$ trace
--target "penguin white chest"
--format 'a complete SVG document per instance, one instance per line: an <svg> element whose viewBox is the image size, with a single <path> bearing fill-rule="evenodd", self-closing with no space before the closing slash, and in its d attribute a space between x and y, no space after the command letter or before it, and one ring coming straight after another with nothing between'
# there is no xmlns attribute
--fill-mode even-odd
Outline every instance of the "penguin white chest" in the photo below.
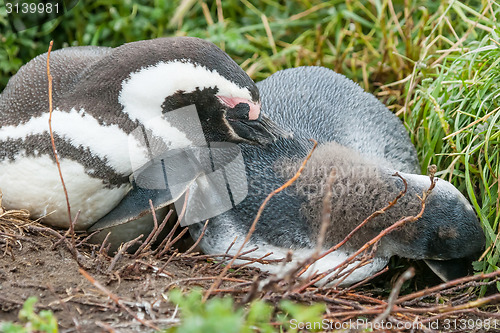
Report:
<svg viewBox="0 0 500 333"><path fill-rule="evenodd" d="M56 164L50 156L46 155L35 157L20 156L13 161L5 160L0 163L0 189L3 195L3 205L8 209L15 209L21 206L30 211L32 218L43 218L44 223L63 228L68 227L67 207L64 193ZM116 206L130 189L131 185L127 183L117 187L106 187L100 179L91 177L85 173L84 167L80 163L66 159L60 161L62 172L67 189L73 216L80 210L80 215L75 226L78 230L86 229Z"/></svg>

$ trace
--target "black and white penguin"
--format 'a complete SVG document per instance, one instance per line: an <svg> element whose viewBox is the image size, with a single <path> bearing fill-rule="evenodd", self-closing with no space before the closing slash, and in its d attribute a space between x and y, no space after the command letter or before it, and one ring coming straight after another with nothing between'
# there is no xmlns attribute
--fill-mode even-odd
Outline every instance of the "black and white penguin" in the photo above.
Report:
<svg viewBox="0 0 500 333"><path fill-rule="evenodd" d="M370 214L386 206L404 187L402 180L393 174L397 171L408 183L408 192L396 204L384 214L376 217L360 230L341 248L318 261L310 270L323 272L338 265L384 229L403 217L417 214L422 206L418 196L431 185L429 177L418 174L420 169L415 150L400 120L372 95L365 92L356 84L343 76L321 67L304 67L280 71L258 84L262 100L262 110L279 125L294 132L294 138L282 139L262 148L241 144L249 186L248 197L233 209L210 220L206 231L200 243L202 250L208 253L223 253L229 248L233 255L239 249L261 204L269 193L283 184L294 175L313 145L309 138L317 140L319 144L298 180L290 187L274 196L267 205L245 250L259 247L252 255L256 257L272 252L271 258L284 258L289 250L293 249L293 261L301 260L315 251L322 218L323 196L330 171L335 170L331 204L331 222L325 235L324 250L338 243ZM425 260L440 277L447 280L463 273L461 258L471 258L484 248L485 237L471 205L455 187L445 180L440 179L428 198L422 218L390 233L382 239L371 263L357 269L340 284L350 285L372 275L385 267L392 256ZM284 269L282 264L255 264L264 270L274 272ZM203 223L188 226L194 239L200 235ZM236 243L230 246L236 236Z"/></svg>
<svg viewBox="0 0 500 333"><path fill-rule="evenodd" d="M51 73L53 77L53 105L52 124L55 142L72 210L81 212L75 227L78 231L87 229L102 218L121 202L134 201L139 197L143 199L139 206L122 205L114 218L132 218L143 210L149 210L148 193L137 193L133 188L131 177L134 170L150 162L152 147L162 151L213 142L229 142L265 145L276 139L281 132L260 113L259 92L254 83L230 57L212 43L197 38L177 37L156 39L125 44L117 48L97 47L71 47L52 52L50 57ZM46 62L47 54L42 54L26 64L10 80L0 97L0 187L3 197L3 205L8 208L24 208L29 210L33 218L43 217L43 222L58 227L69 227L65 198L53 154L49 132L48 84ZM183 107L195 106L195 117L184 117ZM168 195L158 198L158 202L169 200Z"/></svg>

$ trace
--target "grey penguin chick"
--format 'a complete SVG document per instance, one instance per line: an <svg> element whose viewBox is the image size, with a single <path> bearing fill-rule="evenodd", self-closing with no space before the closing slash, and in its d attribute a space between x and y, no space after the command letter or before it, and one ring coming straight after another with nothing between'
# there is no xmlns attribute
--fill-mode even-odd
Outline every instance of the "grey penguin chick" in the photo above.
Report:
<svg viewBox="0 0 500 333"><path fill-rule="evenodd" d="M309 271L325 272L341 263L363 245L402 217L418 214L421 206L418 196L431 185L429 177L417 174L419 169L416 153L401 122L372 95L365 92L358 85L341 75L322 67L303 67L279 71L258 84L262 100L262 108L277 124L294 132L294 138L281 139L263 148L240 145L245 162L249 188L247 198L231 210L211 219L200 243L202 250L208 253L224 253L237 236L237 240L229 252L234 254L242 243L259 208L266 196L293 176L313 145L309 138L317 140L319 144L298 180L290 187L274 196L267 205L245 250L259 248L251 254L257 258L271 252L267 258L284 258L289 250L293 249L293 261L284 267L280 264L254 264L265 271L278 272L314 253L320 229L325 188L331 169L335 172L331 203L331 219L325 237L323 250L327 250L341 241L370 214L386 206L404 187L403 180L393 175L397 170L408 183L408 192L384 214L377 216L361 229L341 248L319 260ZM485 240L483 231L470 204L454 186L440 178L428 198L423 216L415 222L404 225L381 239L372 262L355 270L339 285L351 285L372 275L385 267L392 256L425 260L441 278L447 280L464 273L462 258L471 259L484 248ZM197 239L203 227L202 223L189 226L193 238ZM326 283L333 272L318 283Z"/></svg>
<svg viewBox="0 0 500 333"><path fill-rule="evenodd" d="M259 93L254 83L227 54L211 43L197 38L175 37L148 40L125 44L116 48L98 47L71 47L52 52L50 60L53 83L53 102L52 127L72 210L81 212L74 228L85 230L107 215L122 201L143 200L136 206L121 204L109 221L132 219L149 209L148 198L149 192L137 192L133 185L133 171L151 162L152 150L161 151L221 141L264 145L274 141L277 135L272 123L260 113ZM46 54L42 54L23 66L10 80L0 97L0 188L5 208L27 208L33 218L44 217L42 222L59 227L68 227L66 203L53 154L48 125L49 113L47 83ZM160 193L156 192L158 206L174 199L172 193ZM194 106L195 118L184 117L184 107Z"/></svg>

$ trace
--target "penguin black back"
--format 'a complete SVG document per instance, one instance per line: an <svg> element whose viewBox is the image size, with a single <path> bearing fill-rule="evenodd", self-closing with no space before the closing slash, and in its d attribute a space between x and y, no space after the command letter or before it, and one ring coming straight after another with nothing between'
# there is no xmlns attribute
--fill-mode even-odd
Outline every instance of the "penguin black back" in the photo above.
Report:
<svg viewBox="0 0 500 333"><path fill-rule="evenodd" d="M47 53L38 56L28 63L20 68L17 74L10 79L8 84L0 96L0 121L2 126L13 125L17 125L28 122L33 116L38 116L48 111L48 84L46 62L47 64ZM91 65L110 53L112 49L107 47L82 46L53 51L51 54L50 64L53 77L53 100L59 100L74 90L74 85L79 81L81 73Z"/></svg>

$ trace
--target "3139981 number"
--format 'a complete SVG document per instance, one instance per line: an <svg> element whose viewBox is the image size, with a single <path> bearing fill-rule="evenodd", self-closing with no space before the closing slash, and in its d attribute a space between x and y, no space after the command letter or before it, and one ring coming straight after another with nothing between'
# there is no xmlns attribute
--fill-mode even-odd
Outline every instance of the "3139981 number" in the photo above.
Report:
<svg viewBox="0 0 500 333"><path fill-rule="evenodd" d="M17 13L15 14L49 14L53 13L58 14L59 12L59 3L55 3L53 4L49 2L47 3L25 3L21 2L21 3L16 2L16 3L5 3L7 14Z"/></svg>

